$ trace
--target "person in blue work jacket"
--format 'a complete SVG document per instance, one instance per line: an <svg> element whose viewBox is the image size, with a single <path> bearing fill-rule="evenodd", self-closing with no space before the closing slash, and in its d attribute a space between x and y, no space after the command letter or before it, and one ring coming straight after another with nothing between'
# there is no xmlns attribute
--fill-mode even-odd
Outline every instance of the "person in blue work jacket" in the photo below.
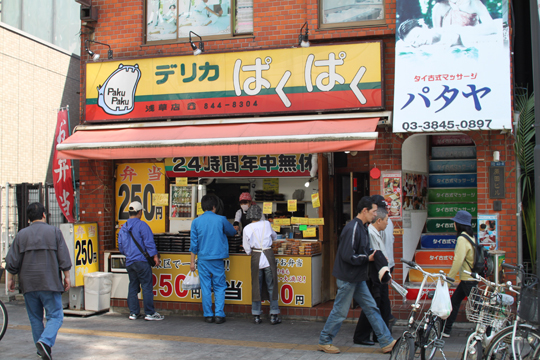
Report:
<svg viewBox="0 0 540 360"><path fill-rule="evenodd" d="M197 256L197 261L201 286L202 300L205 322L221 324L226 321L224 310L225 292L227 287L225 276L224 259L229 258L229 248L227 236L232 236L236 234L236 231L232 224L223 216L215 214L219 203L219 198L213 194L202 196L201 205L204 213L193 221L191 227L191 241L190 245L191 259L191 271L195 271L196 267L195 262L195 256ZM212 309L212 289L213 287L215 302L215 318Z"/></svg>
<svg viewBox="0 0 540 360"><path fill-rule="evenodd" d="M155 311L153 300L152 269L146 258L133 241L137 241L141 248L154 258L155 263L159 264L158 252L154 240L153 234L148 224L141 220L143 207L140 202L134 201L129 206L129 218L119 231L118 240L118 247L120 252L126 256L126 267L129 278L129 284L127 301L130 312L129 319L134 320L141 317L139 301L137 295L142 287L143 300L145 315L145 319L150 321L163 320L164 317Z"/></svg>

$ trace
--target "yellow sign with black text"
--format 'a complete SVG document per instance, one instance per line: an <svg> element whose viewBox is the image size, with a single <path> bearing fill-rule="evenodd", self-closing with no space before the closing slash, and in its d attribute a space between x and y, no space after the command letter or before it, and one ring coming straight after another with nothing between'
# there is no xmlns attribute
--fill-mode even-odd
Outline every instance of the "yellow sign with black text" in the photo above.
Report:
<svg viewBox="0 0 540 360"><path fill-rule="evenodd" d="M84 224L74 224L74 261L75 279L72 279L72 283L71 285L75 287L84 285L84 274L92 273L99 271L98 242L98 228L97 223L86 223Z"/></svg>

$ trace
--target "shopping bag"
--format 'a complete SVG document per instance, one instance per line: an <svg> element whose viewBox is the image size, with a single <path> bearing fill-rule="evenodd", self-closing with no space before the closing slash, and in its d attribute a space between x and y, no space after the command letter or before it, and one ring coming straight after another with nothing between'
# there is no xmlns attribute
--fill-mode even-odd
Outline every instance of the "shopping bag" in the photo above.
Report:
<svg viewBox="0 0 540 360"><path fill-rule="evenodd" d="M196 290L201 288L200 284L200 280L198 275L196 272L190 271L183 281L182 288L185 290Z"/></svg>
<svg viewBox="0 0 540 360"><path fill-rule="evenodd" d="M447 319L452 311L452 305L447 283L441 283L440 278L437 283L435 294L432 300L431 309L432 313L437 316L444 320Z"/></svg>

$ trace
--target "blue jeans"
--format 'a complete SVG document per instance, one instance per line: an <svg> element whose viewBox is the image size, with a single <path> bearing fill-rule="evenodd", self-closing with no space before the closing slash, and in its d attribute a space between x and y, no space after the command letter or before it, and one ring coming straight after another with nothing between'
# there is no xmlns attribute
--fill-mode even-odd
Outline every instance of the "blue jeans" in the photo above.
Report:
<svg viewBox="0 0 540 360"><path fill-rule="evenodd" d="M204 317L210 317L214 316L214 311L212 311L212 290L213 288L215 303L215 316L220 317L225 317L224 307L225 297L225 291L227 287L225 276L225 269L223 259L213 260L199 260L197 261L201 286L202 301Z"/></svg>
<svg viewBox="0 0 540 360"><path fill-rule="evenodd" d="M347 316L353 297L360 306L367 317L379 342L380 347L382 348L390 344L393 340L389 330L382 318L379 310L373 298L365 281L354 283L347 282L337 279L338 291L334 303L333 308L320 335L319 344L325 345L332 344L332 340L334 339Z"/></svg>
<svg viewBox="0 0 540 360"><path fill-rule="evenodd" d="M153 315L155 312L153 300L152 269L148 262L144 261L137 261L126 267L129 278L129 284L127 302L131 314L140 315L140 307L138 297L138 293L142 287L142 290L144 309L146 315Z"/></svg>
<svg viewBox="0 0 540 360"><path fill-rule="evenodd" d="M270 267L268 267L263 269L259 269L259 289L261 290L263 286L263 280L264 278L267 286L270 299L274 298L273 297L274 286L273 281L273 275ZM252 301L252 315L262 315L261 305L261 301ZM280 313L278 300L270 300L270 314L278 314Z"/></svg>
<svg viewBox="0 0 540 360"><path fill-rule="evenodd" d="M61 296L61 292L45 291L35 291L24 294L25 302L28 315L31 325L34 343L40 341L52 348L54 346L57 334L63 323L63 309ZM43 321L44 309L47 321L45 327Z"/></svg>

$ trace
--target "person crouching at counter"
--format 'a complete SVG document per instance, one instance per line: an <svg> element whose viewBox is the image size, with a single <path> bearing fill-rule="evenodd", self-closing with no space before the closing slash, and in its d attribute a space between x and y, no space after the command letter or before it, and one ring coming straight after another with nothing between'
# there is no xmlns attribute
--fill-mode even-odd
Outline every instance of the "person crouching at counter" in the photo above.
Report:
<svg viewBox="0 0 540 360"><path fill-rule="evenodd" d="M241 209L238 210L235 214L234 222L233 224L234 228L238 231L242 231L247 225L251 223L251 221L247 219L246 215L249 208L253 205L255 205L252 200L252 198L249 192L244 192L240 194L239 200ZM261 220L266 220L263 214Z"/></svg>
<svg viewBox="0 0 540 360"><path fill-rule="evenodd" d="M262 220L262 209L257 205L253 205L247 210L246 217L252 222L246 225L243 231L243 246L246 254L251 255L252 300L252 312L255 324L260 324L262 321L260 317L262 313L261 306L261 301L270 300L270 323L273 325L281 323L281 319L278 316L280 313L278 302L277 279L277 267L272 247L272 241L278 238L269 221Z"/></svg>
<svg viewBox="0 0 540 360"><path fill-rule="evenodd" d="M191 271L195 271L196 267L195 262L195 256L198 257L198 265L201 287L203 310L205 321L209 323L215 322L220 325L225 322L224 304L225 300L226 282L225 274L224 259L229 258L229 246L227 236L232 236L236 234L236 231L225 216L217 215L216 210L219 203L219 198L213 194L202 196L201 203L201 207L205 212L197 218L193 220L190 233L191 239L190 247L191 257ZM212 309L212 288L213 288L215 300L215 319Z"/></svg>

